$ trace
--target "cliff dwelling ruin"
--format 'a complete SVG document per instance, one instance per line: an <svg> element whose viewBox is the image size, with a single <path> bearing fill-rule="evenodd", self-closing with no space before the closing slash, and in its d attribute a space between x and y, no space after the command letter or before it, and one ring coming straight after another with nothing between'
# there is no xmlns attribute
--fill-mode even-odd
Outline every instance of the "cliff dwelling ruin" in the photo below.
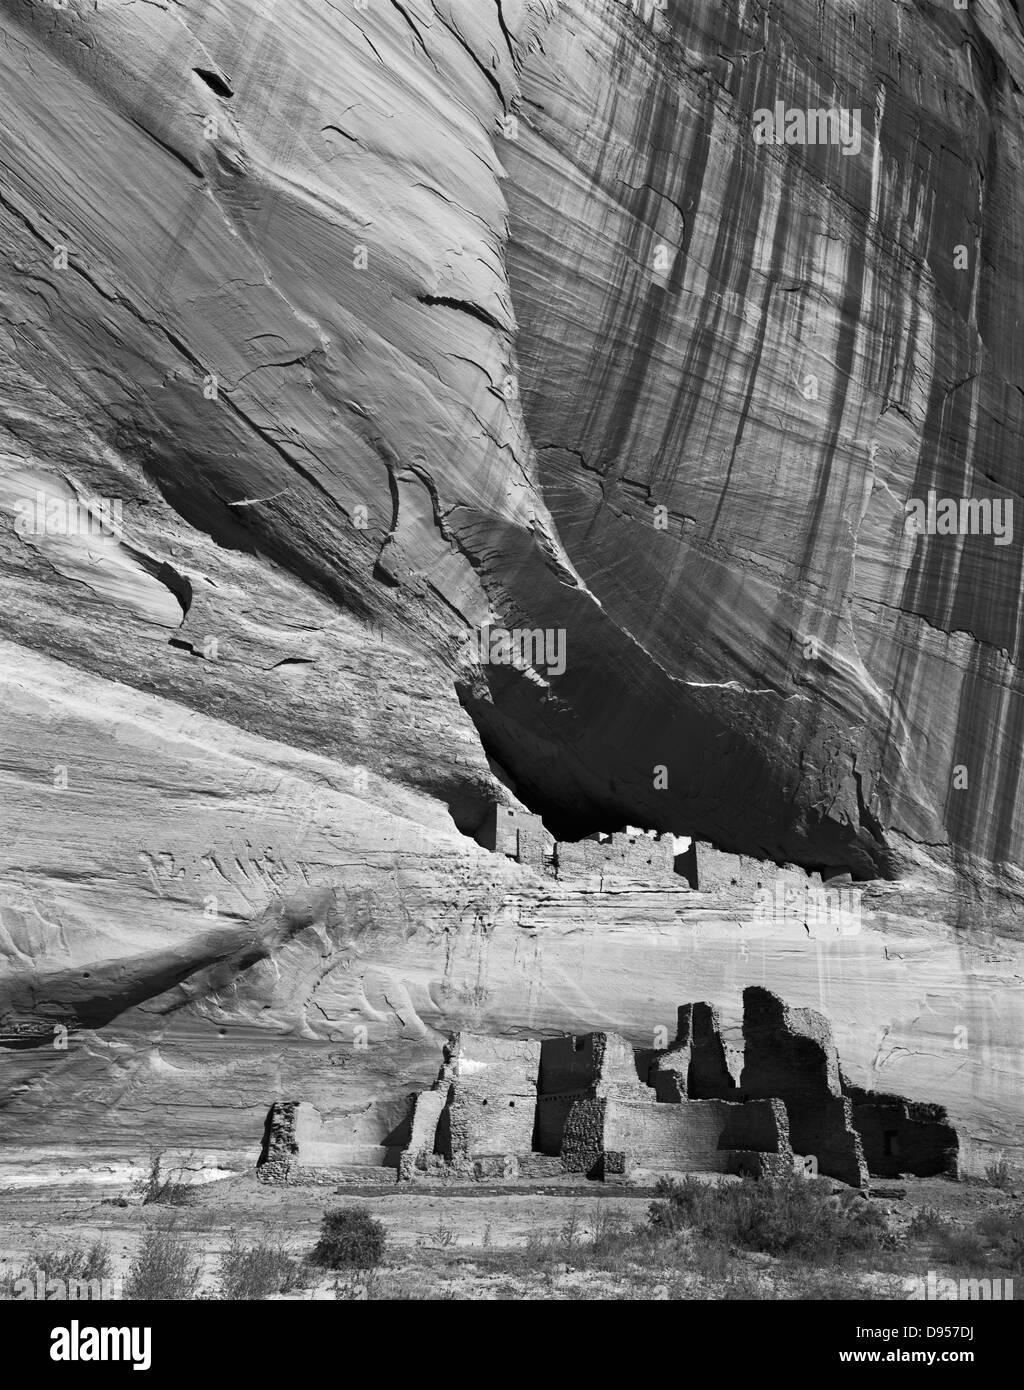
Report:
<svg viewBox="0 0 1024 1390"><path fill-rule="evenodd" d="M376 1181L421 1181L438 1178L532 1182L575 1175L585 1179L641 1183L663 1174L704 1173L779 1175L797 1168L865 1188L872 1177L958 1175L958 1137L943 1108L852 1087L842 1075L829 1021L813 1010L791 1008L770 991L753 985L743 992L742 1050L726 1043L717 1009L705 1001L680 1007L675 1038L665 1049L639 1050L617 1034L601 1032L544 1039L503 1039L456 1033L443 1046L443 1064L432 1087L413 1096L402 1145L391 1152ZM264 1182L339 1181L342 1146L331 1142L330 1128L310 1105L292 1101L275 1104L270 1113L258 1172Z"/></svg>
<svg viewBox="0 0 1024 1390"><path fill-rule="evenodd" d="M543 876L574 883L587 880L601 884L644 884L724 896L730 899L764 899L764 916L795 915L786 911L785 899L810 895L820 901L811 904L815 916L822 921L850 917L850 899L857 897L849 871L831 870L823 880L822 872L720 850L709 842L682 836L632 828L608 834L598 832L578 841L558 842L545 827L542 817L519 808L494 804L475 833L476 842L492 853L499 854Z"/></svg>

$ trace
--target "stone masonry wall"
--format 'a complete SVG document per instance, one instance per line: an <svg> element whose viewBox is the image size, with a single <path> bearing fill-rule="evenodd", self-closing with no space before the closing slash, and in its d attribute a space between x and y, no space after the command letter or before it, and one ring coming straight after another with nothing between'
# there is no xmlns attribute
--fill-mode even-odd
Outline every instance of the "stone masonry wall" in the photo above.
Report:
<svg viewBox="0 0 1024 1390"><path fill-rule="evenodd" d="M956 1175L958 1167L958 1137L942 1107L915 1104L897 1096L879 1095L859 1090L852 1092L854 1127L860 1136L870 1174L891 1178L905 1173L921 1176L944 1174Z"/></svg>
<svg viewBox="0 0 1024 1390"><path fill-rule="evenodd" d="M297 1155L297 1145L295 1139L295 1122L296 1102L276 1102L271 1108L266 1121L263 1150L257 1165L257 1179L266 1183L286 1182L289 1170Z"/></svg>
<svg viewBox="0 0 1024 1390"><path fill-rule="evenodd" d="M653 1087L659 1100L667 1102L688 1099L736 1098L737 1084L729 1069L718 1014L710 1003L700 1002L679 1007L676 1039L668 1049L654 1056L648 1072L648 1084Z"/></svg>
<svg viewBox="0 0 1024 1390"><path fill-rule="evenodd" d="M792 1146L797 1154L816 1157L819 1172L856 1186L867 1185L868 1173L861 1142L852 1122L852 1104L842 1093L837 1054L828 1020L811 1009L791 1009L768 990L754 986L744 990L744 1065L741 1077L741 1092L748 1097L777 1097L787 1105Z"/></svg>
<svg viewBox="0 0 1024 1390"><path fill-rule="evenodd" d="M679 888L684 888L684 880L674 873L673 837L665 834L656 839L649 836L615 832L607 842L589 838L578 842L559 842L556 848L557 875L569 879L598 875L636 879L643 882L670 881Z"/></svg>
<svg viewBox="0 0 1024 1390"><path fill-rule="evenodd" d="M596 1177L601 1176L601 1159L604 1151L605 1109L609 1102L603 1099L585 1098L574 1101L567 1116L562 1143L562 1160L564 1169L568 1172L577 1172Z"/></svg>
<svg viewBox="0 0 1024 1390"><path fill-rule="evenodd" d="M796 866L778 866L773 862L725 852L704 841L696 841L693 846L695 857L696 888L699 892L731 895L737 899L747 901L760 889L773 888L777 883L790 884L802 890L812 887L821 887L821 876L817 873L808 874Z"/></svg>
<svg viewBox="0 0 1024 1390"><path fill-rule="evenodd" d="M613 1099L606 1101L603 1136L603 1149L625 1153L636 1167L658 1171L732 1172L731 1149L738 1148L777 1152L780 1137L771 1106L753 1101L747 1105L719 1100L685 1101L677 1106ZM749 1109L757 1113L757 1117L740 1113Z"/></svg>

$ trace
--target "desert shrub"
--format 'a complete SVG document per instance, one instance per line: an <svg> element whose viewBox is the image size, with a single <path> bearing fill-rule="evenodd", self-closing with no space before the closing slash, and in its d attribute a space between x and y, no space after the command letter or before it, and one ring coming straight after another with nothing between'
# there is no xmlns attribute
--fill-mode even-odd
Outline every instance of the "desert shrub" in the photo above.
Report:
<svg viewBox="0 0 1024 1390"><path fill-rule="evenodd" d="M986 1178L990 1186L1000 1190L1008 1190L1012 1185L1013 1179L1011 1170L1007 1160L1003 1159L990 1164L986 1168Z"/></svg>
<svg viewBox="0 0 1024 1390"><path fill-rule="evenodd" d="M435 1232L435 1239L440 1247L445 1248L453 1245L457 1243L457 1236L454 1228L442 1217L439 1218L438 1225Z"/></svg>
<svg viewBox="0 0 1024 1390"><path fill-rule="evenodd" d="M702 1292L702 1297L712 1301L761 1301L775 1298L775 1294L771 1287L757 1278L753 1272L739 1270L726 1275L719 1283L706 1285Z"/></svg>
<svg viewBox="0 0 1024 1390"><path fill-rule="evenodd" d="M986 1260L1009 1270L1016 1274L1024 1274L1024 1213L991 1212L981 1217L977 1223L977 1235L987 1246Z"/></svg>
<svg viewBox="0 0 1024 1390"><path fill-rule="evenodd" d="M706 1282L714 1284L724 1283L736 1270L736 1260L727 1247L716 1242L697 1239L688 1248L684 1262L687 1270L697 1275Z"/></svg>
<svg viewBox="0 0 1024 1390"><path fill-rule="evenodd" d="M672 1185L663 1201L651 1204L649 1221L655 1233L670 1234L685 1228L696 1230L704 1239L774 1255L792 1255L803 1259L830 1260L850 1252L877 1249L890 1242L882 1212L852 1189L833 1196L828 1182L816 1182L794 1175L776 1179L744 1178L736 1184L709 1185L690 1177Z"/></svg>
<svg viewBox="0 0 1024 1390"><path fill-rule="evenodd" d="M814 1268L792 1272L786 1284L784 1294L786 1301L892 1301L905 1299L906 1295L901 1278L874 1280L861 1278L838 1267Z"/></svg>
<svg viewBox="0 0 1024 1390"><path fill-rule="evenodd" d="M559 1238L561 1253L566 1260L570 1260L582 1243L583 1236L581 1212L578 1206L573 1206L568 1213L560 1229Z"/></svg>
<svg viewBox="0 0 1024 1390"><path fill-rule="evenodd" d="M630 1227L622 1214L606 1207L600 1207L596 1215L587 1249L593 1256L606 1258L624 1254L636 1241L636 1234Z"/></svg>
<svg viewBox="0 0 1024 1390"><path fill-rule="evenodd" d="M955 1267L973 1266L984 1261L987 1251L987 1242L977 1231L952 1228L937 1232L936 1255L946 1263Z"/></svg>
<svg viewBox="0 0 1024 1390"><path fill-rule="evenodd" d="M647 1267L652 1239L650 1228L645 1224L636 1225L622 1213L601 1208L596 1216L589 1239L582 1246L580 1262L592 1269L624 1273L637 1264Z"/></svg>
<svg viewBox="0 0 1024 1390"><path fill-rule="evenodd" d="M386 1240L385 1227L370 1215L367 1207L331 1209L323 1214L319 1241L310 1258L314 1264L333 1269L349 1267L360 1268L373 1268L382 1262Z"/></svg>
<svg viewBox="0 0 1024 1390"><path fill-rule="evenodd" d="M65 1280L101 1280L110 1278L112 1265L110 1251L103 1242L98 1241L88 1247L73 1246L63 1251L47 1249L34 1256L35 1264L43 1270L49 1278L57 1278Z"/></svg>
<svg viewBox="0 0 1024 1390"><path fill-rule="evenodd" d="M75 1245L63 1250L48 1248L37 1251L20 1268L8 1268L0 1278L0 1299L14 1299L18 1297L18 1282L28 1279L35 1289L40 1272L44 1281L61 1280L67 1285L79 1285L85 1282L108 1280L111 1276L112 1263L109 1248L101 1241L87 1247ZM48 1302L57 1299L57 1292L51 1287L47 1293Z"/></svg>
<svg viewBox="0 0 1024 1390"><path fill-rule="evenodd" d="M165 1176L162 1170L162 1159L159 1154L152 1157L148 1174L134 1185L133 1191L141 1198L143 1204L155 1204L179 1206L190 1206L195 1200L195 1192L191 1186Z"/></svg>
<svg viewBox="0 0 1024 1390"><path fill-rule="evenodd" d="M201 1268L195 1248L182 1236L172 1229L152 1228L145 1233L136 1256L131 1265L123 1296L131 1301L186 1301L196 1297L201 1277Z"/></svg>
<svg viewBox="0 0 1024 1390"><path fill-rule="evenodd" d="M490 1267L503 1269L516 1274L547 1269L551 1264L565 1259L565 1252L560 1233L549 1233L533 1230L527 1234L525 1245L521 1249L493 1251L488 1261Z"/></svg>
<svg viewBox="0 0 1024 1390"><path fill-rule="evenodd" d="M297 1287L300 1277L297 1262L279 1247L263 1242L247 1248L235 1239L221 1257L218 1274L219 1298L232 1301L252 1301L266 1298L272 1294L288 1292Z"/></svg>
<svg viewBox="0 0 1024 1390"><path fill-rule="evenodd" d="M935 1207L925 1206L915 1212L908 1225L908 1234L913 1237L929 1236L934 1235L946 1227L946 1223Z"/></svg>

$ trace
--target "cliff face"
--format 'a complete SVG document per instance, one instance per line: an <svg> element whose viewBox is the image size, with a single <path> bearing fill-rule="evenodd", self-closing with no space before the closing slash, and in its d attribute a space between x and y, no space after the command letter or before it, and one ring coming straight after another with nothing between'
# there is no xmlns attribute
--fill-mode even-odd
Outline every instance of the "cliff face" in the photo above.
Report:
<svg viewBox="0 0 1024 1390"><path fill-rule="evenodd" d="M272 1099L299 1098L353 1116L353 1144L382 1144L450 1026L510 1035L610 1027L644 1046L684 998L737 1004L751 971L790 1002L826 1011L858 1083L942 1102L980 1145L1019 1143L1018 871L1020 537L904 535L907 498L1014 496L1020 428L1021 26L1008 0L959 11L882 3L830 6L560 0L372 0L367 8L270 0L113 7L2 0L0 235L0 528L5 752L0 1001L5 1142L67 1163L69 1129L113 1163L161 1143L246 1162ZM749 904L662 888L611 895L549 885L466 840L504 789L495 770L563 837L627 822L698 835L733 850L903 880L871 888L858 937L820 940L786 925L749 931ZM755 144L753 114L776 103L861 111L860 149ZM482 663L464 633L484 620L557 638L563 662Z"/></svg>
<svg viewBox="0 0 1024 1390"><path fill-rule="evenodd" d="M569 2L525 68L523 138L503 152L513 221L509 260L527 421L538 452L538 478L565 549L631 653L612 676L618 699L571 662L549 729L568 704L578 722L574 753L659 823L695 817L720 842L802 859L894 868L892 830L963 858L1020 861L1020 534L988 536L905 535L906 499L1016 499L1019 510L1022 359L1021 25L1014 6L836 5L670 4L664 18L649 5ZM784 108L841 107L858 117L848 147L755 144L755 112ZM673 792L652 791L649 765L670 765Z"/></svg>

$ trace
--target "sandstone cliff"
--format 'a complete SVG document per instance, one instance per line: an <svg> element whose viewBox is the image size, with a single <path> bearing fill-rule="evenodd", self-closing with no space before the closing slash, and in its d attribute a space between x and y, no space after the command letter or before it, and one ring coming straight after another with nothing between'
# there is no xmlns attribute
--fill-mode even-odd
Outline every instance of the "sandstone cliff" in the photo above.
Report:
<svg viewBox="0 0 1024 1390"><path fill-rule="evenodd" d="M0 937L5 1171L89 1161L128 1162L163 1144L230 1166L252 1161L268 1104L287 1093L352 1119L353 1151L382 1145L452 1026L513 1036L608 1027L645 1046L683 998L710 998L736 1017L742 987L755 982L829 1015L854 1083L944 1102L981 1153L1021 1143L1019 541L904 535L907 497L1015 494L1021 426L1022 26L1009 0L976 0L968 13L919 5L617 0L370 0L367 5L259 0L107 6L2 0L0 405L4 832ZM748 901L651 885L602 893L549 883L467 839L510 786L563 838L631 823L707 838L727 849L870 878L859 935L821 939L796 922L753 927ZM862 110L862 150L754 145L751 115L776 101ZM565 673L469 661L463 634L489 616L509 627L565 632ZM18 526L37 493L84 517L89 498L119 501L117 526Z"/></svg>

